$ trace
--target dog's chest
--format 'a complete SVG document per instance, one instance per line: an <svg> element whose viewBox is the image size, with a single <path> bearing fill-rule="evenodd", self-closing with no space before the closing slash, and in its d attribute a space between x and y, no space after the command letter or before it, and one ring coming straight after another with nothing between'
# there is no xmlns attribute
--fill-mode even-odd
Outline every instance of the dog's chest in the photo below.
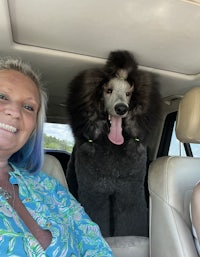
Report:
<svg viewBox="0 0 200 257"><path fill-rule="evenodd" d="M102 177L109 178L125 178L129 176L133 176L139 178L142 174L141 170L146 170L146 148L141 144L134 142L127 142L123 145L117 146L107 141L107 144L98 144L93 142L89 143L85 143L78 147L76 151L76 173L78 174L80 173L89 176L98 178Z"/></svg>

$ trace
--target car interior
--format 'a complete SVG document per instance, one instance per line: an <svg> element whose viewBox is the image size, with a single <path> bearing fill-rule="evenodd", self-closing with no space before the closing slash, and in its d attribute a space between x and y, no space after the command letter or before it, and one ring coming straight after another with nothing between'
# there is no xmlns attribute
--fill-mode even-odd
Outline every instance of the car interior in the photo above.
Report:
<svg viewBox="0 0 200 257"><path fill-rule="evenodd" d="M163 114L156 131L152 131L152 138L151 143L148 147L148 159L146 189L148 197L149 215L149 237L134 236L110 237L106 239L116 257L129 257L133 256L142 257L198 257L192 234L189 210L192 191L194 186L200 179L200 144L200 49L199 45L200 39L199 25L200 21L200 0L154 0L145 1L141 0L79 1L62 0L58 1L40 0L29 1L23 0L0 0L0 56L8 56L19 57L35 66L41 73L48 95L47 123L69 124L66 114L66 97L68 92L67 87L72 79L81 71L86 69L102 67L105 63L110 51L122 49L132 52L138 63L140 70L151 73L156 78L163 101ZM48 148L45 155L43 170L55 177L67 188L67 183L65 178L67 165L70 157L69 153Z"/></svg>

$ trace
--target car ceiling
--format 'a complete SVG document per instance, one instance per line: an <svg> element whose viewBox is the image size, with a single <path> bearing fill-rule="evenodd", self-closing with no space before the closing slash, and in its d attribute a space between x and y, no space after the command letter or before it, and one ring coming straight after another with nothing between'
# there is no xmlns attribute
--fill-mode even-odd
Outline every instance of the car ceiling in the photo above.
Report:
<svg viewBox="0 0 200 257"><path fill-rule="evenodd" d="M124 49L131 51L135 56L141 70L145 70L151 72L157 76L163 98L169 100L183 95L189 88L200 85L200 7L197 1L169 0L100 0L70 0L36 0L32 1L22 0L0 0L0 56L10 55L20 57L30 62L41 71L49 94L48 121L55 122L65 122L66 118L64 105L67 92L67 86L73 77L79 72L87 68L100 67L104 64L110 51Z"/></svg>

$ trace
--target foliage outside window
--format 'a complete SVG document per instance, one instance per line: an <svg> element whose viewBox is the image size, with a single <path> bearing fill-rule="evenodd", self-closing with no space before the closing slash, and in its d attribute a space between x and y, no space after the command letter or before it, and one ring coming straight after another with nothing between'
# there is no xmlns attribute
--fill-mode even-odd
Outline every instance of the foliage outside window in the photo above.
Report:
<svg viewBox="0 0 200 257"><path fill-rule="evenodd" d="M71 153L74 145L74 139L71 130L70 126L65 124L47 123L45 123L44 130L44 148L47 149L60 150L65 151L69 153Z"/></svg>

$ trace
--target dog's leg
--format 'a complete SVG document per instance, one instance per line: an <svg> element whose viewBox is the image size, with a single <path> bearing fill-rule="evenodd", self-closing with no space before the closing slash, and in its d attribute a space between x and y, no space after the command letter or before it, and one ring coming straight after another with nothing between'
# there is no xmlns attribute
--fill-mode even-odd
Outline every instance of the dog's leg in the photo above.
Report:
<svg viewBox="0 0 200 257"><path fill-rule="evenodd" d="M104 237L110 236L110 206L109 195L107 194L91 191L91 188L85 188L87 187L82 188L82 187L83 186L79 187L79 200L86 212L94 222L98 224L102 233Z"/></svg>
<svg viewBox="0 0 200 257"><path fill-rule="evenodd" d="M119 190L116 194L114 209L114 236L134 235L139 236L148 236L148 212L147 205L145 197L144 187L142 185L138 185L138 181L136 182L131 178L128 182L122 184L121 188Z"/></svg>

